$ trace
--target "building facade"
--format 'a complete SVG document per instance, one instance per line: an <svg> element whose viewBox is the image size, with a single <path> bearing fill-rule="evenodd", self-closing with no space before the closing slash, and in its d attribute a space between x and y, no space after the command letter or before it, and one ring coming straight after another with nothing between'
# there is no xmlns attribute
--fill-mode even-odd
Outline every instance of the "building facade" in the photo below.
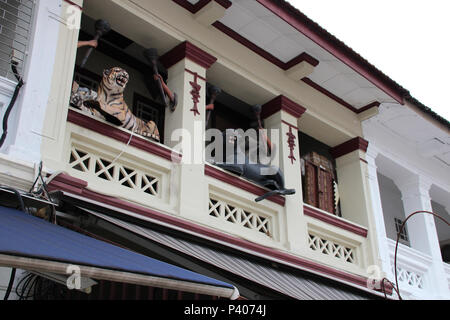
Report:
<svg viewBox="0 0 450 320"><path fill-rule="evenodd" d="M448 216L449 173L446 148L434 143L443 142L448 147L449 127L405 99L405 90L285 1L265 0L162 1L128 0L67 0L7 1L3 10L17 14L16 29L27 31L7 46L2 80L2 114L6 114L17 80L9 71L12 59L18 60L18 71L25 83L8 118L8 132L0 153L1 185L27 192L41 173L53 206L54 223L234 285L242 298L349 299L383 298L383 289L371 280L385 277L394 283L393 256L396 220L402 221L413 211L426 210ZM442 259L441 248L448 239L448 228L425 214L408 223L408 238L400 247L398 261L402 298L449 299L450 268ZM272 164L283 172L272 172L281 189L296 189L294 194L269 193L268 179L262 173L256 177L247 173L255 167L228 166L206 156L205 136L229 129L257 129L267 129ZM113 67L121 67L115 85L125 81L124 101L133 114L158 126L159 142L127 129L104 114L70 103L78 86L96 92L104 79L112 79ZM95 38L99 20L107 20L112 30L101 35L94 51L80 43ZM0 289L8 286L9 269L2 269ZM397 297L388 283L384 289L391 298ZM161 78L154 77L155 67Z"/></svg>

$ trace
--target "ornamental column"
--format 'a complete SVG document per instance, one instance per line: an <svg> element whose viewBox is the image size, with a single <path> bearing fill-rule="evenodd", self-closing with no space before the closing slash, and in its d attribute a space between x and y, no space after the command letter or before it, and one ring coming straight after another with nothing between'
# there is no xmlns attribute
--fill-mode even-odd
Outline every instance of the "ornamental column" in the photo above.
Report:
<svg viewBox="0 0 450 320"><path fill-rule="evenodd" d="M435 295L434 299L446 298L449 294L448 282L446 281L447 277L444 269L434 217L433 215L425 213L418 213L411 217L406 224L408 231L409 238L412 248L416 249L426 254L430 255L433 261L430 270L431 286ZM400 189L402 195L402 199L406 217L417 211L426 211L433 212L429 192L432 183L419 175L413 175L406 178L394 181Z"/></svg>
<svg viewBox="0 0 450 320"><path fill-rule="evenodd" d="M160 60L168 70L168 87L177 94L178 102L175 111L166 110L165 114L164 137L164 144L182 153L182 161L174 169L179 170L177 180L172 182L171 191L178 195L179 212L181 216L198 221L205 220L205 215L207 203L204 173L204 142L206 87L206 71L217 59L189 42L183 42L162 56Z"/></svg>
<svg viewBox="0 0 450 320"><path fill-rule="evenodd" d="M307 239L303 236L308 233L306 223L303 217L303 203L300 159L298 129L297 124L298 120L307 109L294 102L284 96L278 96L263 106L261 117L264 119L265 127L270 135L271 130L275 130L276 141L272 140L276 147L276 154L273 165L280 167L284 175L285 189L296 189L295 195L285 195L285 200L284 215L286 230L284 241L289 249L300 253L307 249Z"/></svg>
<svg viewBox="0 0 450 320"><path fill-rule="evenodd" d="M386 230L382 205L377 172L376 159L380 151L372 145L369 145L366 153L366 157L368 173L368 181L372 203L372 207L376 232L376 238L379 248L378 259L383 271L388 279L394 279L392 272L389 247L387 240Z"/></svg>

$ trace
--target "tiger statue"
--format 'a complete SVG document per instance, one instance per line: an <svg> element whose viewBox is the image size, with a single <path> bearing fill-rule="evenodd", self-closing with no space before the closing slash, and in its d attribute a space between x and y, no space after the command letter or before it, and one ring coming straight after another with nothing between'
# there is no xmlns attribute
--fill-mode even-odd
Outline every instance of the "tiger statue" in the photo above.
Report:
<svg viewBox="0 0 450 320"><path fill-rule="evenodd" d="M71 101L71 105L88 112L95 116L105 119L126 129L143 136L148 137L158 142L160 141L160 137L158 129L154 121L145 121L137 117L131 112L124 99L123 93L129 80L129 74L123 69L119 67L115 67L104 70L103 77L98 89L97 93L91 91L85 88L79 88L72 93Z"/></svg>

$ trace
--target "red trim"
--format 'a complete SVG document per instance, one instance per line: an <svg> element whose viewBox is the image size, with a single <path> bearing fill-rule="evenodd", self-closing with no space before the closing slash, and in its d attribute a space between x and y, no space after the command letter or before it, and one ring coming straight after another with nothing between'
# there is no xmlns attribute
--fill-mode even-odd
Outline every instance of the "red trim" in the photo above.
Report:
<svg viewBox="0 0 450 320"><path fill-rule="evenodd" d="M295 8L286 1L272 0L256 0L263 6L323 48L378 87L398 102L404 104L403 93L401 88L380 71L370 64L354 51L304 15L299 10Z"/></svg>
<svg viewBox="0 0 450 320"><path fill-rule="evenodd" d="M368 162L364 159L360 158L360 162L361 161L365 163L368 164Z"/></svg>
<svg viewBox="0 0 450 320"><path fill-rule="evenodd" d="M202 80L206 82L207 81L206 78L203 77L197 74L197 73L190 70L186 68L185 67L185 71L189 73L195 77L196 76L197 78Z"/></svg>
<svg viewBox="0 0 450 320"><path fill-rule="evenodd" d="M121 142L127 144L130 139L130 134L111 125L101 122L79 112L69 109L67 121L82 127L104 135ZM144 151L177 163L181 162L182 155L171 150L165 148L154 142L135 135L132 138L129 144L130 145Z"/></svg>
<svg viewBox="0 0 450 320"><path fill-rule="evenodd" d="M265 119L279 111L282 110L288 113L297 118L299 118L305 113L307 109L296 103L284 96L280 95L270 101L262 106L262 110L261 117Z"/></svg>
<svg viewBox="0 0 450 320"><path fill-rule="evenodd" d="M356 113L358 113L358 109L357 109L342 99L332 93L326 89L316 83L310 79L306 77L300 80L304 81L303 82L325 95L352 111Z"/></svg>
<svg viewBox="0 0 450 320"><path fill-rule="evenodd" d="M116 198L100 194L83 187L78 194L86 198L108 205L132 212L139 215L156 220L169 225L181 228L190 232L211 238L236 247L256 252L263 255L297 266L302 269L306 269L310 271L316 272L349 282L361 287L367 287L367 278L342 271L311 261L271 248L267 247L242 239L231 236L207 227L202 226L165 214ZM65 174L61 174L51 181L48 187L51 191L58 190L71 192L70 184L75 179ZM76 178L75 181L80 181Z"/></svg>
<svg viewBox="0 0 450 320"><path fill-rule="evenodd" d="M340 228L351 232L364 237L367 238L368 230L366 229L341 220L333 216L324 213L320 211L310 207L304 205L304 214L311 217L322 221Z"/></svg>
<svg viewBox="0 0 450 320"><path fill-rule="evenodd" d="M68 3L70 5L71 5L78 7L82 12L83 8L81 6L69 0L62 0Z"/></svg>
<svg viewBox="0 0 450 320"><path fill-rule="evenodd" d="M167 68L169 68L185 58L190 60L196 63L206 69L210 68L212 64L216 62L217 58L213 56L199 48L187 41L181 43L165 54L160 58L161 63Z"/></svg>
<svg viewBox="0 0 450 320"><path fill-rule="evenodd" d="M182 7L194 14L198 12L199 11L210 2L213 1L213 0L202 0L198 1L195 5L186 0L171 0L173 1ZM214 0L216 2L220 5L226 9L228 9L232 4L232 2L228 0Z"/></svg>
<svg viewBox="0 0 450 320"><path fill-rule="evenodd" d="M380 102L376 101L374 102L373 102L357 110L357 112L358 114L363 112L374 107L378 107L380 106Z"/></svg>
<svg viewBox="0 0 450 320"><path fill-rule="evenodd" d="M299 128L298 127L291 124L284 120L281 121L281 122L298 131L299 131Z"/></svg>
<svg viewBox="0 0 450 320"><path fill-rule="evenodd" d="M205 165L205 175L206 175L229 184L258 196L260 196L268 192L267 190L257 186L251 183L241 179L235 176L230 173L217 169L210 165ZM272 196L267 198L267 200L271 201L285 207L285 198L281 196L277 195L278 196Z"/></svg>
<svg viewBox="0 0 450 320"><path fill-rule="evenodd" d="M245 38L235 31L219 21L217 21L211 25L213 26L227 35L231 38L240 43L249 49L280 68L284 70L287 70L296 65L304 61L308 62L315 67L319 64L319 61L305 52L302 53L287 62L282 61L270 53L256 45L252 42Z"/></svg>
<svg viewBox="0 0 450 320"><path fill-rule="evenodd" d="M342 144L330 149L330 152L332 156L336 159L340 157L356 150L360 150L364 152L366 152L368 147L369 142L366 140L360 137L356 137L356 138L350 140Z"/></svg>
<svg viewBox="0 0 450 320"><path fill-rule="evenodd" d="M310 55L305 52L304 52L292 59L286 63L285 62L285 66L284 70L287 70L296 65L304 61L305 61L315 67L318 65L319 65L319 60L316 59Z"/></svg>

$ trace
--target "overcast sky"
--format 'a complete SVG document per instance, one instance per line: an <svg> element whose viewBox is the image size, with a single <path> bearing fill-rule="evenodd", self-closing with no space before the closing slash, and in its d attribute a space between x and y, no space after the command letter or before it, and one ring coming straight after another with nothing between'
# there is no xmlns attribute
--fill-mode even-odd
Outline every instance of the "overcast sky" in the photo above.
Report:
<svg viewBox="0 0 450 320"><path fill-rule="evenodd" d="M450 0L334 0L287 0L293 5L370 62L392 79L411 92L411 95L440 115L450 121Z"/></svg>

